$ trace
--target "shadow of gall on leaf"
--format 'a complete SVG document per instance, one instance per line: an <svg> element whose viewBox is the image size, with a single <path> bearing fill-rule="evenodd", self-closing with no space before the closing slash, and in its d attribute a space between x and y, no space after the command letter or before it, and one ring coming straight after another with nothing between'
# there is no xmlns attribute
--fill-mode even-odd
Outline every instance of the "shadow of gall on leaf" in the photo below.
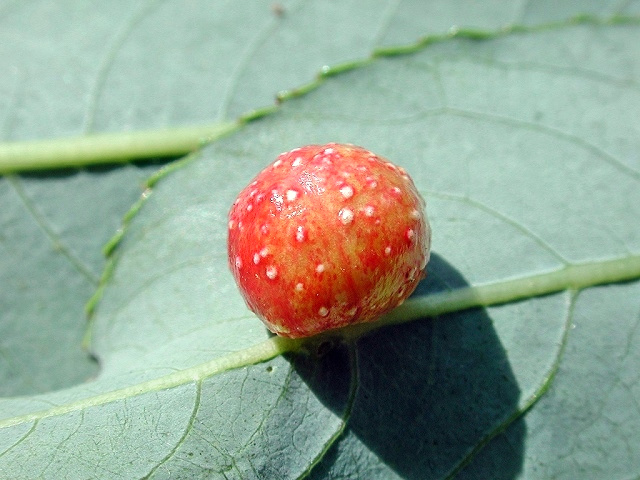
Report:
<svg viewBox="0 0 640 480"><path fill-rule="evenodd" d="M463 465L471 453L479 449L516 410L520 392L506 355L485 309L475 309L446 315L436 319L426 319L381 329L361 338L355 347L356 367L352 404L345 431L311 473L311 478L331 478L356 472L380 478L388 468L401 478L421 480L446 477ZM466 477L514 478L521 469L525 428L523 421L518 421L510 431L508 442L492 442L491 448L459 473ZM336 400L335 385L340 385L341 397L352 371L345 354L333 352L340 362L322 362L323 367L333 370L320 374L308 366L309 360L292 358L292 362L300 375L325 405L339 414L344 414L344 405ZM429 273L414 295L421 295L467 285L461 275L440 257L434 255L429 265ZM346 378L340 383L336 378Z"/></svg>

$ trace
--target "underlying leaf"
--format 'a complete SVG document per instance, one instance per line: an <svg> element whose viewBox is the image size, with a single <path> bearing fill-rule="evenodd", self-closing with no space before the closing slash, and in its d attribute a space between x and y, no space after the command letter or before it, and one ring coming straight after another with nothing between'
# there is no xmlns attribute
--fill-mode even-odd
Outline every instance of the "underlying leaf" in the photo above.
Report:
<svg viewBox="0 0 640 480"><path fill-rule="evenodd" d="M340 4L281 2L285 15L279 17L267 3L257 7L254 1L226 3L165 1L128 2L119 0L107 2L0 2L0 57L7 68L0 78L0 137L5 141L63 137L91 133L224 121L251 110L272 104L277 91L308 82L323 66L367 57L378 42L390 35L397 41L414 41L416 36L431 32L432 25L415 24L413 32L403 29L405 11L421 7L422 2L406 2L399 8L371 9L367 2L353 1ZM124 213L140 194L142 181L155 167L126 167L117 170L67 171L61 174L0 178L0 196L4 210L0 214L1 281L0 306L3 315L0 327L0 395L9 396L54 390L78 383L95 373L96 366L79 345L86 323L83 309L105 267L99 251L117 228ZM448 29L457 10L440 9L424 18L441 20L433 26L435 34ZM487 15L481 26L498 27L500 19ZM317 25L330 22L335 28L330 37ZM58 163L68 165L65 157Z"/></svg>
<svg viewBox="0 0 640 480"><path fill-rule="evenodd" d="M463 275L462 280L443 262L432 267L432 278L445 277L453 286L468 282L475 284L557 268L567 261L590 261L638 250L637 226L616 216L630 214L626 205L639 205L638 176L633 166L617 160L627 157L629 144L589 134L589 118L578 124L570 111L621 110L638 99L632 88L602 76L612 69L608 62L637 64L632 46L638 35L635 27L579 27L519 36L480 45L464 41L448 43L410 56L380 60L370 67L348 73L305 98L286 104L281 112L206 150L199 159L161 183L122 247L123 257L101 312L108 321L109 331L96 330L97 351L108 359L114 349L118 356L170 339L172 327L157 328L157 322L167 318L167 306L130 328L130 320L149 310L154 294L121 303L119 281L136 279L145 292L171 292L169 316L184 326L202 321L213 334L205 341L211 350L238 341L251 343L253 331L236 318L243 305L227 273L224 241L226 207L248 179L242 172L259 169L279 152L300 144L338 140L364 144L406 165L429 200L431 218L436 233L433 248ZM467 455L537 397L555 367L573 312L575 298L565 294L489 309L488 331L470 329L484 324L472 313L462 314L463 323L415 324L377 334L358 346L358 389L348 429L373 456L350 467L353 450L322 463L332 477L334 469L391 468L407 478L429 471L436 478L464 463ZM589 56L598 60L589 64L569 46L591 44ZM606 130L633 123L624 117L600 116L608 120ZM615 59L598 54L596 40L621 54ZM568 53L557 51L551 60L543 45L566 44ZM404 380L401 372L431 371L434 384L414 373ZM304 423L295 430L314 439L314 426ZM214 330L223 321L226 332L241 331L241 336L229 333L222 339ZM624 103L599 106L601 94ZM387 364L376 352L395 351ZM460 147L453 151L440 148L445 140ZM437 338L442 350L423 349ZM210 285L196 283L193 278L209 279ZM592 233L594 218L603 228ZM524 455L522 436L515 446ZM445 329L441 337L430 328ZM183 354L199 362L191 351ZM280 436L289 430L275 427ZM505 252L494 245L509 245ZM580 92L579 102L570 92ZM390 382L398 389L383 387Z"/></svg>
<svg viewBox="0 0 640 480"><path fill-rule="evenodd" d="M403 56L386 58L336 77L305 97L286 102L279 113L248 125L244 130L207 148L199 156L161 181L130 227L118 252L119 258L96 315L94 348L105 366L95 383L23 402L3 400L1 409L17 416L46 409L49 402L60 409L4 421L0 467L17 477L27 471L50 478L69 467L87 476L104 476L107 467L113 476L225 474L232 477L297 476L309 471L317 478L364 475L368 478L438 478L459 468L541 394L559 362L565 340L593 344L591 336L574 338L568 328L587 307L591 290L576 296L569 292L384 329L361 340L352 353L335 350L323 360L303 355L250 366L258 357L247 356L244 369L198 369L202 364L263 344L268 335L257 320L246 310L225 265L226 211L238 190L279 152L301 144L333 140L360 143L406 167L427 199L436 255L420 295L556 269L568 262L590 262L640 251L637 218L640 199L637 137L631 132L639 99L636 87L638 28L633 26L582 26L515 35L486 42L450 41ZM529 432L520 421L509 433L512 462L501 465L504 478L514 477L528 462L524 439ZM637 323L637 301L621 286L601 287L612 294L598 302L603 312L626 304L624 319ZM465 472L480 471L499 457L482 457ZM123 449L111 447L117 437ZM163 378L181 378L165 385Z"/></svg>
<svg viewBox="0 0 640 480"><path fill-rule="evenodd" d="M422 293L545 270L563 264L558 252L575 262L638 253L637 204L637 77L637 29L581 28L536 35L513 36L492 43L451 42L405 58L378 61L371 67L334 79L308 98L288 105L280 115L256 124L225 143L206 151L199 162L161 183L157 193L166 199L146 206L122 249L122 258L98 315L97 346L107 367L96 382L49 395L1 401L0 410L11 426L0 430L0 472L10 478L38 476L59 478L71 471L88 476L129 478L152 472L159 477L225 472L229 476L304 472L322 457L313 475L367 473L369 478L409 477L423 471L437 475L466 461L465 448L476 448L537 395L559 358L558 345L570 324L589 326L581 336L571 331L555 389L503 438L489 446L465 472L474 478L534 476L541 463L547 476L572 476L579 464L584 475L600 477L607 471L630 477L638 469L631 456L638 415L633 416L639 362L632 348L637 330L637 285L603 287L591 301L564 294L393 328L362 340L353 359L338 351L324 364L311 358L306 369L298 356L292 365L283 359L163 388L148 388L142 381L186 368L265 338L254 318L239 318L245 311L227 281L197 266L208 258L186 253L201 239L214 242L217 235L204 231L210 219L220 230L232 192L288 143L335 132L387 155L419 175L437 232L435 249L443 257L431 266L431 278ZM37 249L44 250L34 268L54 298L67 288L69 275L61 275L61 291L49 283L52 260L45 251L51 240L21 251L14 247L34 235L25 232L5 251L17 259L4 278L14 280ZM39 208L54 208L63 226L79 215L67 215L68 204L46 196L47 186L62 179L57 189L62 200L80 175L70 179L29 177ZM199 207L174 197L189 194L191 176L201 175L208 203L213 186L221 184L223 198ZM86 294L74 290L75 304L52 309L46 300L33 316L46 321L59 310L77 318ZM68 231L96 223L104 228L95 244L80 242L92 259L113 225L97 215ZM22 199L3 211L2 240L21 217ZM391 18L400 32L410 18L420 35L420 20L404 4ZM133 197L111 192L121 180L104 185L104 198L118 198L117 212L123 211ZM616 453L591 465L587 459L595 446ZM240 158L247 148L242 175L218 163ZM82 208L97 196L86 187L87 194L73 199ZM356 367L359 372L357 397L347 386ZM57 127L66 110L62 107L43 128ZM162 214L174 215L168 220L170 236L162 237ZM62 409L17 420L11 416L51 409ZM226 273L223 253L210 266ZM3 183L3 199L21 190ZM29 331L51 335L41 321ZM431 90L425 71L447 97ZM424 108L430 91L437 109ZM33 305L30 290L19 303ZM567 405L584 416L567 417ZM395 438L398 449L381 439ZM13 302L1 310L16 312ZM0 338L23 338L11 332ZM90 188L98 171L85 182ZM549 448L549 436L560 440Z"/></svg>
<svg viewBox="0 0 640 480"><path fill-rule="evenodd" d="M0 58L6 67L0 79L0 137L5 141L54 138L91 133L223 121L272 103L278 91L308 82L324 66L367 57L378 44L413 42L418 35L446 32L452 24L495 29L520 17L510 9L474 12L468 23L459 16L465 11L453 1L426 7L423 1L389 3L386 9L373 9L361 0L343 2L338 6L322 2L280 2L285 14L280 16L266 3L257 7L253 0L227 3L165 1L125 2L16 2L0 1ZM140 193L141 180L155 168L124 167L118 170L66 171L62 174L0 179L2 264L0 302L3 320L0 330L0 395L15 395L42 392L75 384L94 374L96 366L79 346L85 327L84 307L104 266L99 250L117 228L124 213ZM320 25L331 23L333 29L329 37ZM59 164L67 165L67 158L60 158ZM535 18L524 12L522 19Z"/></svg>
<svg viewBox="0 0 640 480"><path fill-rule="evenodd" d="M595 14L632 13L636 2L629 2L621 12L618 2L544 8L530 2L523 11L511 2L500 1L469 7L468 2L456 1L388 3L383 9L371 9L367 2L354 0L337 5L321 2L280 2L285 15L252 1L225 3L164 1L128 2L117 0L109 2L0 2L0 56L7 67L0 79L0 135L4 141L62 137L89 133L221 121L272 103L276 92L308 82L324 66L368 57L377 46L413 42L418 36L445 33L453 26L493 30L512 23L534 24L565 19L578 13ZM0 178L2 269L0 303L3 319L0 332L0 391L3 396L34 393L70 386L92 375L96 367L78 345L85 328L84 305L104 267L99 250L117 227L121 217L139 194L142 178L155 168L124 167L118 170L67 171L62 174ZM322 26L331 25L331 36Z"/></svg>

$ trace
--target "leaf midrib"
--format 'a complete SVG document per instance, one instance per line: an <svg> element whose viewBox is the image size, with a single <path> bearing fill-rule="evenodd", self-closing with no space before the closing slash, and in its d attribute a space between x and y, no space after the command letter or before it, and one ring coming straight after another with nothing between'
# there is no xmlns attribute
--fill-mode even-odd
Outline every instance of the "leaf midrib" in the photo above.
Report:
<svg viewBox="0 0 640 480"><path fill-rule="evenodd" d="M0 428L6 428L105 404L148 393L172 388L189 383L200 382L204 379L231 370L263 362L285 353L304 352L310 344L316 344L331 338L337 338L347 342L352 342L370 332L386 326L398 324L422 318L433 317L469 309L506 303L568 290L577 291L594 286L640 279L640 255L631 255L614 259L570 265L548 272L483 285L467 287L413 298L375 322L355 325L323 333L317 336L304 339L291 339L275 336L247 348L218 357L204 363L138 384L85 398L48 409L0 420ZM551 378L544 378L542 393L548 388Z"/></svg>

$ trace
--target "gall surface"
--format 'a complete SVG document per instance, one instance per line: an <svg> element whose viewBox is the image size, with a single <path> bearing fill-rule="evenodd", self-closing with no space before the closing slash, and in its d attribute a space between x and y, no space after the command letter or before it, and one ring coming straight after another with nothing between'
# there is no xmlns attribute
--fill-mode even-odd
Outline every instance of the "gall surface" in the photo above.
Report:
<svg viewBox="0 0 640 480"><path fill-rule="evenodd" d="M329 144L304 146L282 154L258 175L238 196L229 213L228 234L229 265L248 307L276 334L293 338L308 336L354 323L371 321L402 303L414 290L426 273L425 268L429 259L430 231L424 210L424 203L406 171L365 149L352 145Z"/></svg>

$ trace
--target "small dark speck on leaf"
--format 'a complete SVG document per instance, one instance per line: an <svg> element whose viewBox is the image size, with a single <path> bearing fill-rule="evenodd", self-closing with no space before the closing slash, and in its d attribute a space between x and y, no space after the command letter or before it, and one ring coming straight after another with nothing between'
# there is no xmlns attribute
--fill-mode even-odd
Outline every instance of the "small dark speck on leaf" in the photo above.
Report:
<svg viewBox="0 0 640 480"><path fill-rule="evenodd" d="M271 4L271 9L274 15L281 17L285 14L285 8L282 4L278 2L275 2Z"/></svg>

